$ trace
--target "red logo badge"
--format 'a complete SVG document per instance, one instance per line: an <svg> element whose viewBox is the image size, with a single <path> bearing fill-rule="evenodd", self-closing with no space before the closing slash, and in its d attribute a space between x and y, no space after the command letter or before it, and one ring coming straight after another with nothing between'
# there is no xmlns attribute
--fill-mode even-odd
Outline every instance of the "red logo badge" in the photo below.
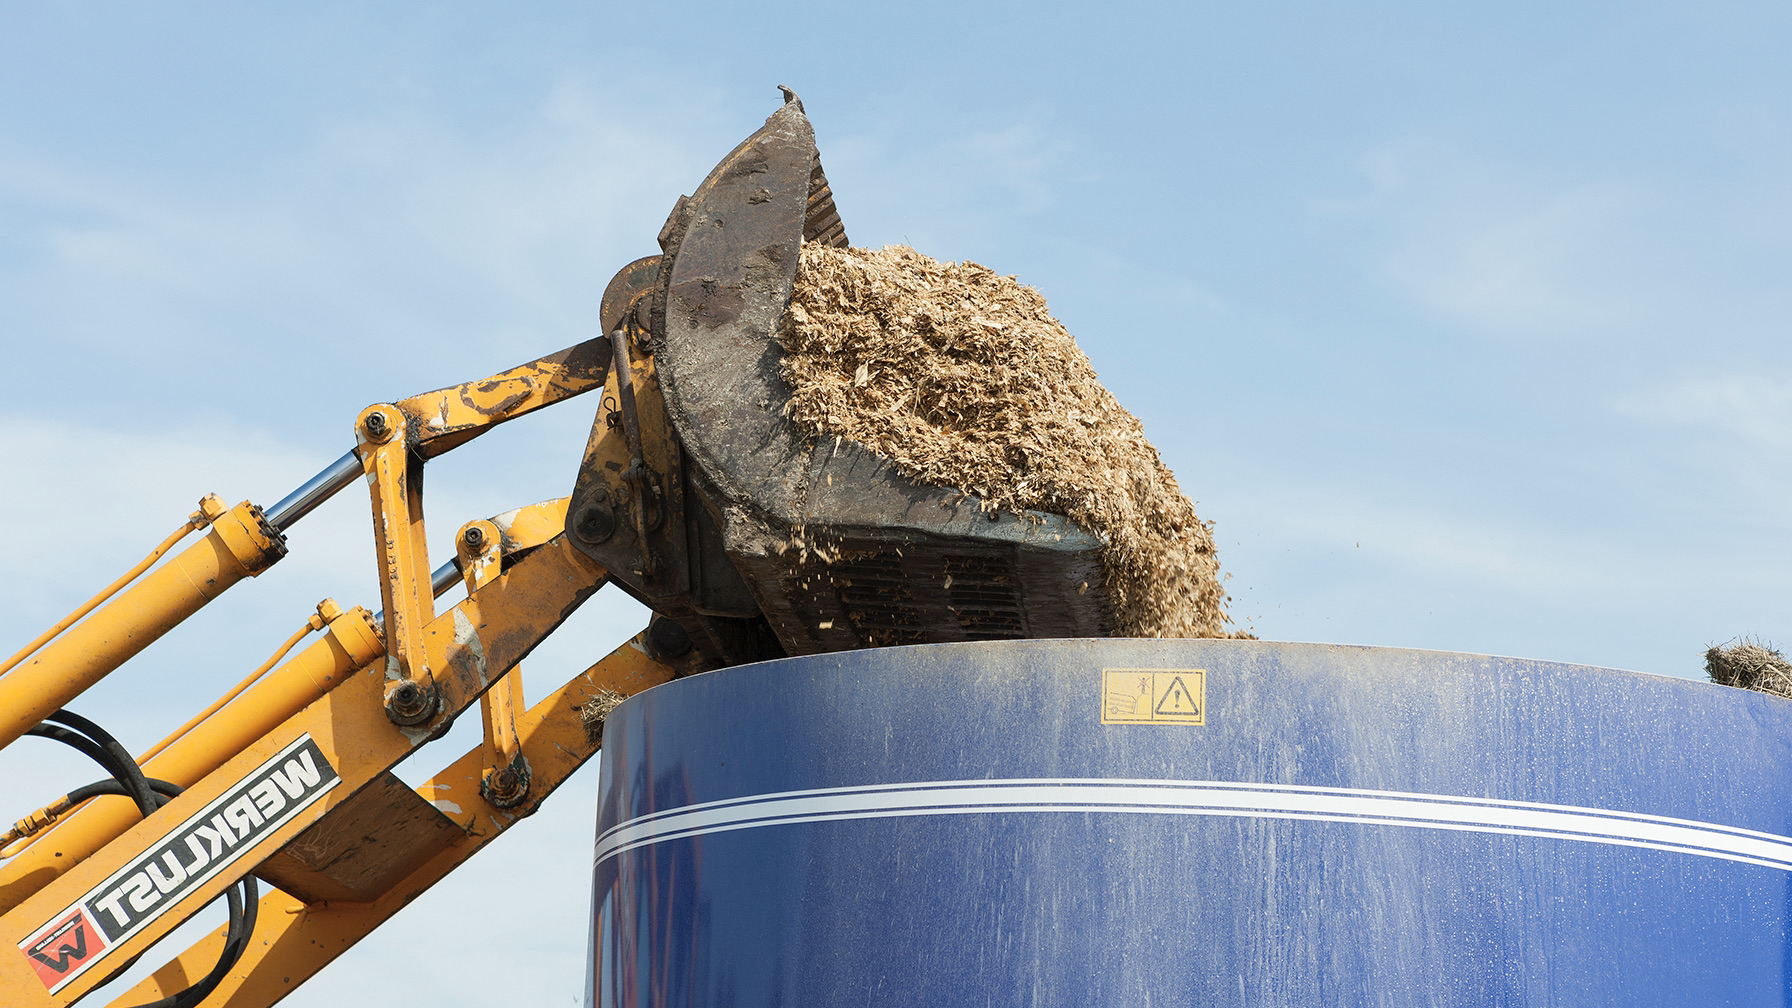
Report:
<svg viewBox="0 0 1792 1008"><path fill-rule="evenodd" d="M53 989L78 970L85 963L99 956L108 947L105 938L81 908L77 908L45 931L37 940L22 946L46 988Z"/></svg>

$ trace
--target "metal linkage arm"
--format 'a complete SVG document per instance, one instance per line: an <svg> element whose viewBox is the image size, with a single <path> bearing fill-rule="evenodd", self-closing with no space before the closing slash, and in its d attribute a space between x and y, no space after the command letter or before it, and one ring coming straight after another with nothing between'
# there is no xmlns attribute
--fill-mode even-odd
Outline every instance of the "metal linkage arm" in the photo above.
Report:
<svg viewBox="0 0 1792 1008"><path fill-rule="evenodd" d="M393 723L410 727L432 719L442 700L422 637L423 628L434 619L432 580L425 535L422 483L424 462L506 421L601 386L612 350L607 339L600 337L485 379L366 408L356 421L357 449L370 485L375 548L380 560L384 631L388 648L384 707Z"/></svg>
<svg viewBox="0 0 1792 1008"><path fill-rule="evenodd" d="M468 441L496 425L602 386L612 352L607 338L601 336L486 378L406 398L390 404L402 418L404 439L422 459L433 458Z"/></svg>
<svg viewBox="0 0 1792 1008"><path fill-rule="evenodd" d="M457 540L458 560L470 595L499 576L504 560L512 561L564 530L568 499L560 498L466 524ZM529 761L521 754L516 713L524 708L520 668L511 668L480 699L485 732L486 767L480 782L481 795L495 807L508 808L520 805L531 792L532 773Z"/></svg>

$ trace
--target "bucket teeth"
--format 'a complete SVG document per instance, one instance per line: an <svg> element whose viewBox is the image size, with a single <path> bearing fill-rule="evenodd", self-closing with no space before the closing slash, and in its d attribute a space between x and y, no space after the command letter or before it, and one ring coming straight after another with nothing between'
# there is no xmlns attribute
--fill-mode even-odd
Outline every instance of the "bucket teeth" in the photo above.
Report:
<svg viewBox="0 0 1792 1008"><path fill-rule="evenodd" d="M811 173L803 240L843 248L849 245L847 237L818 155Z"/></svg>

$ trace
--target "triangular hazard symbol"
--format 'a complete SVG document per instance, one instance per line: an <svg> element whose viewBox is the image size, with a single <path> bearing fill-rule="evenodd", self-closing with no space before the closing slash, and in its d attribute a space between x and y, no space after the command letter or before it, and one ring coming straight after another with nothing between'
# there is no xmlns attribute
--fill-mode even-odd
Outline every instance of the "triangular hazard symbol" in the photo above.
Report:
<svg viewBox="0 0 1792 1008"><path fill-rule="evenodd" d="M1154 712L1158 715L1185 716L1199 716L1200 710L1193 696L1180 676L1176 676L1162 699L1157 705Z"/></svg>

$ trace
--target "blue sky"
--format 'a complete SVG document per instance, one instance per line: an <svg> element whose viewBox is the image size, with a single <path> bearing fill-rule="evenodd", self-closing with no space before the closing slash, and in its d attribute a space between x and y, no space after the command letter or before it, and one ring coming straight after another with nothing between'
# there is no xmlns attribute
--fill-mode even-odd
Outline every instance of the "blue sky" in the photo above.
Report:
<svg viewBox="0 0 1792 1008"><path fill-rule="evenodd" d="M349 424L362 406L490 373L592 336L601 287L620 265L649 251L666 210L794 87L804 95L849 233L857 244L908 243L940 259L973 259L1040 288L1215 527L1238 621L1263 637L1500 653L1696 677L1704 646L1746 633L1789 642L1787 464L1792 448L1792 186L1786 7L1767 4L1185 4L628 5L0 3L0 328L8 395L0 404L1 515L16 537L0 598L0 635L22 643L132 562L208 492L270 504L349 446ZM585 773L540 816L470 866L286 1003L362 1005L396 994L377 957L425 935L492 954L416 1003L570 1003L582 976L584 870L595 781ZM349 493L296 528L292 556L135 660L78 707L142 749L256 664L325 596L378 607L364 499ZM583 400L518 423L431 465L430 498L438 555L460 522L568 492L593 405ZM638 607L600 599L531 660L538 695L639 627ZM519 949L547 918L568 936L522 992L490 922L515 919ZM85 769L14 749L8 767ZM420 756L419 779L472 741ZM20 815L49 795L7 786Z"/></svg>

